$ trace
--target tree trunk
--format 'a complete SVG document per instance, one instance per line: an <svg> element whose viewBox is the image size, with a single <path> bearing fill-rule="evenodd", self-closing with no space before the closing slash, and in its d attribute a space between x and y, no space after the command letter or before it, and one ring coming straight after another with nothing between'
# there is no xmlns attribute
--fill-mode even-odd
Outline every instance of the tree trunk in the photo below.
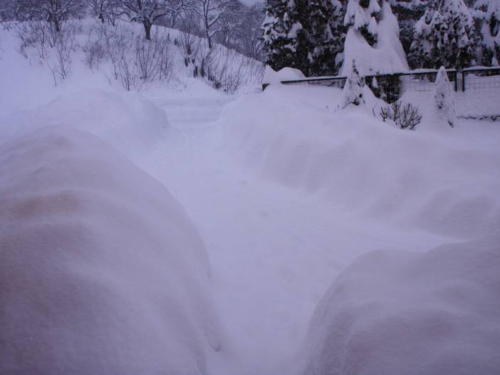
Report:
<svg viewBox="0 0 500 375"><path fill-rule="evenodd" d="M146 40L151 40L151 31L152 25L150 21L148 20L144 20L143 23L145 31Z"/></svg>

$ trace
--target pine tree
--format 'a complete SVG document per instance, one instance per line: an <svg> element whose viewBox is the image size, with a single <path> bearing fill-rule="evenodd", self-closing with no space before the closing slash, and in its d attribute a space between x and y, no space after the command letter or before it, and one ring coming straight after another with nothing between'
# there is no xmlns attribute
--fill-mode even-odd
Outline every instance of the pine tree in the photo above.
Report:
<svg viewBox="0 0 500 375"><path fill-rule="evenodd" d="M454 127L456 119L454 105L453 92L445 68L441 67L438 72L435 84L434 95L435 102L437 111L440 117L444 119L451 127Z"/></svg>
<svg viewBox="0 0 500 375"><path fill-rule="evenodd" d="M299 48L304 50L307 60L303 65L307 65L306 74L311 76L326 75L333 75L337 73L341 63L338 57L343 50L344 33L343 20L343 8L341 3L336 0L299 0L297 2L300 21L303 26L303 30L299 37Z"/></svg>
<svg viewBox="0 0 500 375"><path fill-rule="evenodd" d="M415 26L413 42L411 46L409 58L410 65L415 68L438 68L442 66L460 68L467 67L474 63L475 57L476 34L473 19L469 9L462 0L431 0L425 13Z"/></svg>
<svg viewBox="0 0 500 375"><path fill-rule="evenodd" d="M370 45L374 45L377 40L377 36L378 32L377 27L377 21L380 17L381 8L378 0L349 0L347 7L344 23L346 27L351 28L356 31L361 33Z"/></svg>
<svg viewBox="0 0 500 375"><path fill-rule="evenodd" d="M312 76L336 74L340 65L337 56L342 52L343 46L344 28L342 23L343 13L343 8L339 0L268 0L265 5L266 18L263 24L264 33L264 50L267 56L266 61L275 71L287 66L299 69L307 76Z"/></svg>
<svg viewBox="0 0 500 375"><path fill-rule="evenodd" d="M398 21L392 12L390 4L387 0L349 0L345 17L345 24L348 28L344 48L344 60L341 75L349 74L353 60L357 60L357 68L362 75L387 74L402 72L408 70L408 65L406 61L406 56L400 42Z"/></svg>
<svg viewBox="0 0 500 375"><path fill-rule="evenodd" d="M476 16L478 20L480 33L480 41L481 63L484 65L489 66L493 65L498 66L500 61L500 0L480 0L475 3Z"/></svg>
<svg viewBox="0 0 500 375"><path fill-rule="evenodd" d="M417 21L424 15L428 0L414 0L410 1L398 0L391 0L391 6L394 13L398 20L400 31L400 40L406 54L409 54L411 45L413 41L414 27Z"/></svg>
<svg viewBox="0 0 500 375"><path fill-rule="evenodd" d="M266 63L277 71L285 67L299 68L297 62L296 56L298 43L298 32L302 29L302 25L296 20L295 2L292 0L266 0L264 9L266 14L266 17L263 23L263 49L266 55Z"/></svg>

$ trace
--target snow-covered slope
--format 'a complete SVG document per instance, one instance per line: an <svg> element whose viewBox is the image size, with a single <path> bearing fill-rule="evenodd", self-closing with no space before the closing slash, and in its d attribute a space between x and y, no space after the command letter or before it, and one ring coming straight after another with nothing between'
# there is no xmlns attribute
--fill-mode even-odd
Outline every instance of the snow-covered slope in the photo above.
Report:
<svg viewBox="0 0 500 375"><path fill-rule="evenodd" d="M221 346L218 323L212 302L208 258L202 240L181 206L162 185L140 170L99 138L67 126L44 127L17 139L2 142L0 149L0 307L0 373L87 374L207 374L206 356Z"/></svg>
<svg viewBox="0 0 500 375"><path fill-rule="evenodd" d="M376 251L361 257L346 269L335 281L320 303L313 317L307 342L307 365L298 373L302 375L378 374L397 375L411 373L427 375L453 374L460 375L476 374L497 375L500 364L500 233L496 233L479 240L442 246L422 254L397 251Z"/></svg>

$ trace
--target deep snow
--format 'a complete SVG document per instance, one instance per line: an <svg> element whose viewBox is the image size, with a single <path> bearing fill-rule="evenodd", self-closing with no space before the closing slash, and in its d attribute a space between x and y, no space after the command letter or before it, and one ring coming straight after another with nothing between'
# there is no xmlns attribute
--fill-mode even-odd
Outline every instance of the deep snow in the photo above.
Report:
<svg viewBox="0 0 500 375"><path fill-rule="evenodd" d="M163 186L138 168L99 138L67 126L51 126L2 143L0 150L0 255L0 311L0 373L83 374L158 374L166 372L186 375L207 373L206 357L209 351L220 350L222 343L209 283L210 268L203 242L181 206Z"/></svg>
<svg viewBox="0 0 500 375"><path fill-rule="evenodd" d="M338 275L359 256L376 249L422 252L439 245L486 236L500 225L500 129L496 123L459 120L455 129L436 121L430 93L408 93L403 99L419 104L425 119L415 132L402 131L373 117L382 103L367 95L366 108L335 111L342 91L326 87L272 85L263 94L257 86L244 89L247 94L232 97L213 90L201 81L186 77L181 85L153 85L139 93L129 93L76 63L74 74L56 88L46 68L30 64L13 50L14 41L2 31L4 53L0 62L0 143L8 144L20 135L43 134L42 125L57 125L60 130L70 125L101 138L169 189L194 223L193 237L200 235L207 250L211 271L209 279L188 270L179 270L179 277L199 276L199 285L208 297L213 293L215 314L222 325L215 332L220 336L221 348L196 340L195 346L207 355L208 373L254 375L293 374L308 353L301 347L307 335L308 323L319 301ZM495 97L471 92L472 96L456 96L457 114L480 109L484 102L493 112L498 105ZM151 277L139 271L136 278ZM94 153L93 147L87 147L89 158ZM0 187L5 184L5 176L0 175ZM197 307L187 310L198 316ZM387 269L381 266L373 277ZM167 315L165 324L175 324ZM150 297L143 301L155 305ZM167 350L167 360L174 355Z"/></svg>

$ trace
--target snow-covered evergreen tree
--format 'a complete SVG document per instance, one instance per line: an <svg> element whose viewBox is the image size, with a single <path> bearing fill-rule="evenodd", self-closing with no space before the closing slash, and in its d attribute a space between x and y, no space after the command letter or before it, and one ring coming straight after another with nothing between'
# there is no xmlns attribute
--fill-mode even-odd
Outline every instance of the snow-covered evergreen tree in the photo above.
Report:
<svg viewBox="0 0 500 375"><path fill-rule="evenodd" d="M374 45L377 40L377 36L378 32L377 27L377 20L380 16L381 8L379 0L349 0L344 21L345 26L351 28L357 32L361 33L370 45Z"/></svg>
<svg viewBox="0 0 500 375"><path fill-rule="evenodd" d="M454 127L456 119L454 104L453 92L446 71L444 67L441 67L438 72L435 84L434 95L435 102L438 115L444 120L452 127Z"/></svg>
<svg viewBox="0 0 500 375"><path fill-rule="evenodd" d="M337 55L342 52L343 46L344 27L342 23L343 17L343 8L339 0L267 0L265 6L266 16L263 25L264 50L267 56L266 61L274 70L279 70L284 67L291 67L299 69L307 76L313 76L337 73L339 65Z"/></svg>
<svg viewBox="0 0 500 375"><path fill-rule="evenodd" d="M475 15L479 22L480 33L480 41L481 63L487 66L498 66L500 61L500 0L478 0L475 4Z"/></svg>
<svg viewBox="0 0 500 375"><path fill-rule="evenodd" d="M391 0L390 3L393 11L398 21L400 30L400 40L406 54L410 53L410 49L413 39L414 27L416 23L423 15L429 0L413 0L409 1L405 0Z"/></svg>
<svg viewBox="0 0 500 375"><path fill-rule="evenodd" d="M344 24L349 27L346 38L344 49L344 62L341 71L341 75L348 75L354 59L360 75L389 74L408 70L405 54L399 39L399 28L397 20L392 12L389 2L385 0L378 1L374 0L367 1L349 0Z"/></svg>
<svg viewBox="0 0 500 375"><path fill-rule="evenodd" d="M303 28L296 18L295 5L295 0L266 0L265 9L266 16L263 25L263 48L266 55L266 63L277 71L285 67L289 67L298 68L296 56L298 41L297 33Z"/></svg>
<svg viewBox="0 0 500 375"><path fill-rule="evenodd" d="M470 11L463 0L431 0L424 15L415 25L413 42L411 46L409 58L411 65L416 68L438 68L442 66L460 68L469 66L474 63L475 53L476 35L474 21Z"/></svg>
<svg viewBox="0 0 500 375"><path fill-rule="evenodd" d="M304 49L307 55L307 61L302 65L307 65L306 75L314 76L323 75L331 75L337 73L341 63L341 54L343 50L344 34L343 18L344 14L342 4L337 0L297 0L298 12L303 29L302 35L299 38L300 49Z"/></svg>
<svg viewBox="0 0 500 375"><path fill-rule="evenodd" d="M353 60L350 73L347 78L343 89L342 98L337 108L339 109L343 109L347 107L351 104L355 106L364 105L365 103L363 94L364 80L361 78L357 69L355 61Z"/></svg>

